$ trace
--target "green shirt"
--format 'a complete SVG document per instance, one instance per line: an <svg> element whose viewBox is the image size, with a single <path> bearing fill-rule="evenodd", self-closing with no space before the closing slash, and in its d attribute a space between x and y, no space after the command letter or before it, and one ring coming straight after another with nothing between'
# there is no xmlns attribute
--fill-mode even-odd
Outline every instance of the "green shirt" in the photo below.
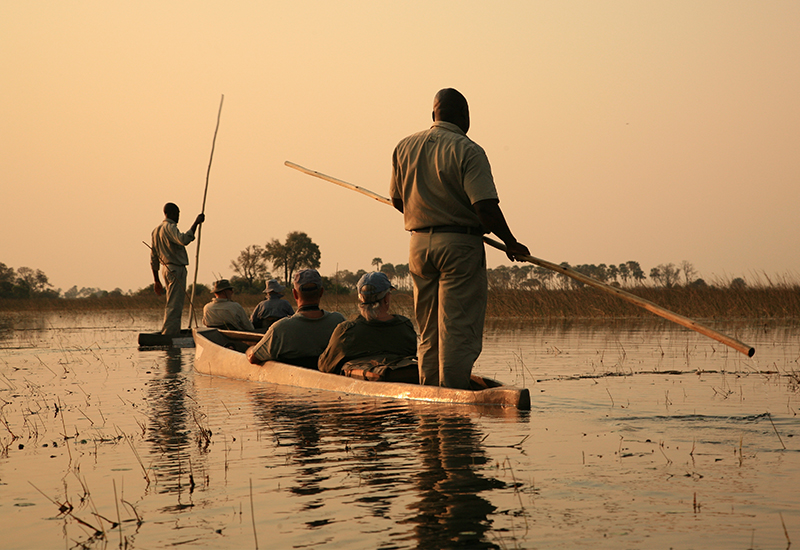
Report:
<svg viewBox="0 0 800 550"><path fill-rule="evenodd" d="M417 356L417 337L411 321L402 315L394 315L393 319L386 321L368 321L360 315L357 319L342 323L336 327L326 348L319 359L318 367L320 371L340 374L342 365L351 360L367 358L374 359L381 363L388 363L403 357Z"/></svg>
<svg viewBox="0 0 800 550"><path fill-rule="evenodd" d="M319 318L307 318L300 311L289 317L283 318L272 324L260 341L252 350L252 356L260 362L275 361L305 365L307 359L312 357L316 358L324 351L336 326L345 320L341 313L323 311L323 316Z"/></svg>

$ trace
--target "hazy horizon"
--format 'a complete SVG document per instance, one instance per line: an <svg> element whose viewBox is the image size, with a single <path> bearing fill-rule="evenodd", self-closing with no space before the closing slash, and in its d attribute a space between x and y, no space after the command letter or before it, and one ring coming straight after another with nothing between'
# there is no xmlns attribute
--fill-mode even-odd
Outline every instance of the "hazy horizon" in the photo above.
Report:
<svg viewBox="0 0 800 550"><path fill-rule="evenodd" d="M201 207L220 95L225 97L210 177L200 253L199 283L234 275L229 264L245 248L303 230L322 249L321 273L369 268L375 256L392 263L407 263L407 238L400 215L385 205L283 166L286 159L387 196L393 146L404 136L429 127L433 95L442 87L457 87L469 101L473 121L469 136L487 151L509 227L537 258L574 265L638 261L646 271L659 264L690 261L703 279L798 275L797 185L800 142L800 4L788 2L505 2L497 5L469 2L234 3L161 2L111 3L99 1L6 3L0 11L3 123L0 263L43 270L55 288L86 287L135 290L152 283L147 243L167 200L181 206L181 229L186 231ZM510 263L501 252L487 248L489 267ZM194 274L195 246L189 246L190 280Z"/></svg>

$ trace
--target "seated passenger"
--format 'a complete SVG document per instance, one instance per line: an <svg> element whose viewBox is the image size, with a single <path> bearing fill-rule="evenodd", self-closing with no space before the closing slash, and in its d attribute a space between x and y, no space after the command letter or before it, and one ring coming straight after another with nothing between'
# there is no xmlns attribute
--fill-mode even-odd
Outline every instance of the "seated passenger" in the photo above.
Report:
<svg viewBox="0 0 800 550"><path fill-rule="evenodd" d="M204 306L203 315L203 324L209 327L233 330L253 332L254 328L242 306L236 302L232 301L231 298L234 292L233 288L227 279L220 279L214 283L213 289L214 299Z"/></svg>
<svg viewBox="0 0 800 550"><path fill-rule="evenodd" d="M263 332L273 323L279 319L290 316L294 314L294 310L289 302L283 298L283 293L285 289L277 280L273 279L268 282L265 292L268 298L258 304L251 314L251 321L256 330Z"/></svg>
<svg viewBox="0 0 800 550"><path fill-rule="evenodd" d="M316 269L306 269L294 274L292 292L298 306L296 313L290 317L281 319L272 324L258 343L248 349L246 353L250 362L254 364L262 364L267 361L278 361L308 368L316 369L319 356L325 348L336 326L345 320L339 312L327 312L319 308L320 301L324 291L321 278Z"/></svg>
<svg viewBox="0 0 800 550"><path fill-rule="evenodd" d="M371 379L392 380L418 383L418 371L416 367L417 337L411 321L405 316L389 313L393 287L385 273L373 272L364 275L357 284L359 303L359 316L354 320L348 321L337 326L327 347L320 357L318 367L320 371L339 374L351 367L358 371L360 376ZM402 370L406 375L398 377L400 367L411 367ZM393 377L393 370L398 370ZM368 376L371 371L375 376Z"/></svg>

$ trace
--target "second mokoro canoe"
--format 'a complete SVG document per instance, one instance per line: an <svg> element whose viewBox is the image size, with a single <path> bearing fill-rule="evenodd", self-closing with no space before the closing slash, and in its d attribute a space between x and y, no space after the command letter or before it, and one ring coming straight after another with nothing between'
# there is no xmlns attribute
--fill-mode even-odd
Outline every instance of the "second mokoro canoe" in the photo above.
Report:
<svg viewBox="0 0 800 550"><path fill-rule="evenodd" d="M197 328L193 330L196 351L194 362L195 370L200 373L235 379L270 383L289 386L366 396L405 399L446 404L463 404L514 407L520 410L530 410L530 394L528 389L505 385L490 378L473 375L474 385L483 389L465 390L396 382L370 381L317 371L270 360L263 365L251 365L243 351L246 347L255 343L261 338L262 334L203 328Z"/></svg>
<svg viewBox="0 0 800 550"><path fill-rule="evenodd" d="M193 333L191 329L181 329L180 333L175 335L165 335L159 332L145 333L139 333L138 338L138 345L141 347L178 347L185 348L194 347Z"/></svg>

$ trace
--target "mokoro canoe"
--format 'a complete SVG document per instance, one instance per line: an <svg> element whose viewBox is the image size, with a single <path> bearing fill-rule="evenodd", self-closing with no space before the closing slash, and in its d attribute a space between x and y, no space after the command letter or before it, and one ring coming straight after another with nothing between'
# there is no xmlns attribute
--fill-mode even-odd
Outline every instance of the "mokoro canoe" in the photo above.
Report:
<svg viewBox="0 0 800 550"><path fill-rule="evenodd" d="M194 347L194 341L191 329L181 329L180 334L171 336L164 335L159 332L145 333L139 333L138 338L138 345L141 347L179 347L183 348Z"/></svg>
<svg viewBox="0 0 800 550"><path fill-rule="evenodd" d="M271 361L261 365L252 365L242 350L261 339L262 334L203 328L195 328L194 332L195 350L194 367L199 373L235 379L265 382L281 385L367 396L405 399L441 403L514 407L520 410L530 410L530 395L528 389L505 385L493 379L473 375L473 381L485 389L463 390L397 382L367 381Z"/></svg>

